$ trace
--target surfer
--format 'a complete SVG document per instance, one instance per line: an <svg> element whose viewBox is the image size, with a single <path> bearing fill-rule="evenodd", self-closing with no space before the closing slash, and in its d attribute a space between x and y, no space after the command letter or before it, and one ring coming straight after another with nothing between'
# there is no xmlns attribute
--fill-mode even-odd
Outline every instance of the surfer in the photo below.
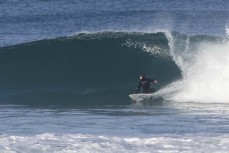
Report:
<svg viewBox="0 0 229 153"><path fill-rule="evenodd" d="M137 94L142 86L143 90L143 93L151 93L155 92L155 89L154 88L150 88L150 82L158 83L157 82L159 81L150 78L146 78L144 74L141 74L140 76L140 80L136 93Z"/></svg>

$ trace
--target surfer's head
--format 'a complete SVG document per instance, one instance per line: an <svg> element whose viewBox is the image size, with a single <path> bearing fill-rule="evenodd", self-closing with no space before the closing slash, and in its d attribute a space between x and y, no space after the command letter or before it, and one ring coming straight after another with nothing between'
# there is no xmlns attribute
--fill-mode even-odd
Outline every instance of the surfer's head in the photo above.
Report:
<svg viewBox="0 0 229 153"><path fill-rule="evenodd" d="M145 75L143 74L140 75L140 80L144 80L145 79Z"/></svg>

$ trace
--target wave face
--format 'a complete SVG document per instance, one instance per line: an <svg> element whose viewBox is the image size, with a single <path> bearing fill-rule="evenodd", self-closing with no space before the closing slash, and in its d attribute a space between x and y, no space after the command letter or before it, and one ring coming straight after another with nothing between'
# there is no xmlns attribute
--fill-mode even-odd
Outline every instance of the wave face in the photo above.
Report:
<svg viewBox="0 0 229 153"><path fill-rule="evenodd" d="M130 104L129 94L134 93L138 84L138 75L143 72L148 76L158 80L161 83L153 86L164 99L168 100L184 102L229 102L229 98L227 94L229 83L228 61L229 55L227 51L229 45L226 38L201 35L183 35L176 32L165 32L149 33L106 32L98 33L84 33L69 37L64 37L39 41L7 47L0 48L0 72L1 70L0 82L1 86L0 103L27 104L54 104L71 105L126 104Z"/></svg>
<svg viewBox="0 0 229 153"><path fill-rule="evenodd" d="M0 68L1 74L0 79L1 89L0 100L1 103L26 104L70 104L83 105L106 104L126 104L130 103L128 94L135 92L138 82L138 76L142 71L149 76L158 79L161 84L154 87L157 89L181 77L181 72L170 55L170 50L167 37L164 33L134 33L112 32L102 32L104 33L86 34L80 34L70 37L64 37L53 39L39 41L23 44L7 47L0 48Z"/></svg>

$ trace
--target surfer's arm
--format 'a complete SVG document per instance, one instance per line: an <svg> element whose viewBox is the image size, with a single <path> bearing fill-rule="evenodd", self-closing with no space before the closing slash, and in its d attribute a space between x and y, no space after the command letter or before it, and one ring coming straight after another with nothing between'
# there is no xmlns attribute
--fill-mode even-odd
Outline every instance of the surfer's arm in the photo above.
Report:
<svg viewBox="0 0 229 153"><path fill-rule="evenodd" d="M150 82L158 83L158 81L154 79L150 79L149 78Z"/></svg>

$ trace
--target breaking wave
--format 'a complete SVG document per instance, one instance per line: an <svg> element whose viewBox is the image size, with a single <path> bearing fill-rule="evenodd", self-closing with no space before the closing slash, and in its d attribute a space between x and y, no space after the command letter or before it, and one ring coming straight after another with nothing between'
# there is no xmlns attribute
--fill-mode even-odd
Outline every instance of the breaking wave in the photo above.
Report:
<svg viewBox="0 0 229 153"><path fill-rule="evenodd" d="M138 83L138 75L143 72L149 76L158 80L160 84L154 86L165 99L180 101L203 101L201 100L227 101L229 98L221 92L228 89L229 81L228 63L229 55L226 51L228 46L225 39L217 37L194 35L183 35L176 32L171 33L165 31L154 33L115 32L87 33L78 34L70 37L64 37L44 40L11 46L0 48L0 85L0 103L27 104L57 104L70 105L119 104L129 104L128 94L135 92L136 87ZM226 99L212 99L213 93L218 94ZM197 92L200 96L198 99Z"/></svg>

